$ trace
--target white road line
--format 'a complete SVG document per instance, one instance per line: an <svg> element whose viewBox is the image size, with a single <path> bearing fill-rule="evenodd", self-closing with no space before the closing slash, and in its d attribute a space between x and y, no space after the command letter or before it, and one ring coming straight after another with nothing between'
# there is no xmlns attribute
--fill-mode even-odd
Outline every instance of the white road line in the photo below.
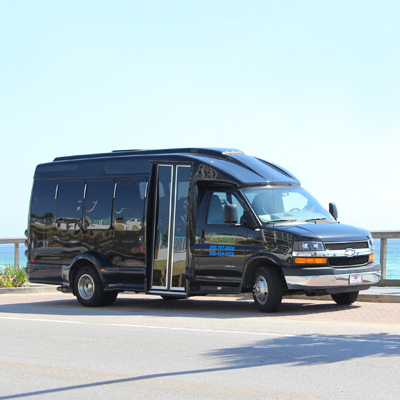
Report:
<svg viewBox="0 0 400 400"><path fill-rule="evenodd" d="M137 325L133 324L111 323L100 323L77 321L60 320L27 318L9 317L4 317L0 316L0 320L15 320L37 322L66 323L64 324L76 324L100 326L124 327L146 329L159 329L181 331L201 332L212 333L235 334L260 336L281 337L304 338L310 339L331 340L351 342L373 343L392 344L400 345L400 339L397 341L380 340L370 339L344 338L338 337L310 335L299 335L285 334L261 332L235 331L225 330L218 330L194 328L185 328L161 326Z"/></svg>

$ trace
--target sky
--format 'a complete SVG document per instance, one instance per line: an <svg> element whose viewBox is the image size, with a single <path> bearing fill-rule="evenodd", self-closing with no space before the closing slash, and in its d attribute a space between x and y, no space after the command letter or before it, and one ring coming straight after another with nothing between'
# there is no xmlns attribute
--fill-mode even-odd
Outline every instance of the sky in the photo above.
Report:
<svg viewBox="0 0 400 400"><path fill-rule="evenodd" d="M121 149L150 149L184 147L208 147L235 148L283 166L297 177L305 188L327 208L329 202L336 202L340 222L373 230L400 230L400 176L399 171L400 129L400 1L338 0L334 2L293 0L233 1L218 0L108 1L44 1L0 0L0 118L1 155L0 238L22 237L26 228L33 174L37 164L51 161L58 156L104 152Z"/></svg>

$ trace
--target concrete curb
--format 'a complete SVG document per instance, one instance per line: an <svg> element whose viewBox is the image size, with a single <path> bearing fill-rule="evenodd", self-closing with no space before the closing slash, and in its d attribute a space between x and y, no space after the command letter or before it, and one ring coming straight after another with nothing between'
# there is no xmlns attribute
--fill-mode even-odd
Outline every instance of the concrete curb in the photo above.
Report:
<svg viewBox="0 0 400 400"><path fill-rule="evenodd" d="M37 293L35 294L44 293L52 293L57 292L57 286L55 285L28 285L30 286L22 287L14 287L0 288L0 295L3 294L24 294Z"/></svg>

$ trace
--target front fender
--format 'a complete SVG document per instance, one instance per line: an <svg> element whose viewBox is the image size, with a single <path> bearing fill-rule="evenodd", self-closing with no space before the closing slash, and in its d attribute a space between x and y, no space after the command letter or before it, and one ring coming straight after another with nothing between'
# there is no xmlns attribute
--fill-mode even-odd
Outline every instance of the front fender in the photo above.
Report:
<svg viewBox="0 0 400 400"><path fill-rule="evenodd" d="M282 260L274 254L262 252L254 254L248 258L245 264L243 276L244 286L245 288L249 288L251 285L251 281L254 273L257 268L261 266L266 265L282 266ZM281 275L281 267L279 272Z"/></svg>
<svg viewBox="0 0 400 400"><path fill-rule="evenodd" d="M104 276L103 278L102 270L108 267L109 265L106 259L99 253L92 251L87 251L76 256L68 266L62 266L62 276L63 284L68 286L73 287L73 279L76 273L81 266L91 264L97 271L103 285L105 283Z"/></svg>

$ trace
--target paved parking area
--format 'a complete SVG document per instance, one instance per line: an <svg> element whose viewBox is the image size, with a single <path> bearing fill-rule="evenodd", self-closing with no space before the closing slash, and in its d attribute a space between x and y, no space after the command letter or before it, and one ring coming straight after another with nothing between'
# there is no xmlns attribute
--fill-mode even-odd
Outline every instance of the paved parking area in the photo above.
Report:
<svg viewBox="0 0 400 400"><path fill-rule="evenodd" d="M266 318L295 320L355 322L377 324L400 324L400 303L357 302L350 306L339 306L331 300L317 300L284 298L282 305L278 313L268 314L259 313L250 297L235 297L217 296L193 297L185 300L173 301L166 301L157 296L152 296L141 294L120 294L113 306L90 309L92 315L96 314L101 315L108 311L116 311L123 314L168 315L173 316L206 315L212 318ZM22 305L26 307L25 313L29 313L29 307L48 307L58 309L61 315L72 311L77 308L83 308L72 294L53 293L15 294L0 294L0 312L10 312L9 307L1 307L8 305Z"/></svg>

